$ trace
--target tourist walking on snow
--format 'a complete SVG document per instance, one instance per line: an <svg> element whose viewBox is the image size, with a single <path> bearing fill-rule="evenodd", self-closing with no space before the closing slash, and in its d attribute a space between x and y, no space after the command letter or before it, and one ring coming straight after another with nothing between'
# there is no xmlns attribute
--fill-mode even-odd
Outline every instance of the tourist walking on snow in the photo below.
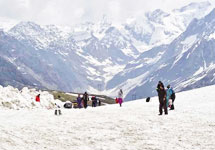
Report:
<svg viewBox="0 0 215 150"><path fill-rule="evenodd" d="M77 100L78 108L82 108L82 97L81 99L80 94L78 94Z"/></svg>
<svg viewBox="0 0 215 150"><path fill-rule="evenodd" d="M162 115L163 111L163 107L165 112L166 116L168 113L167 107L166 92L164 88L164 86L162 82L160 80L157 87L157 89L159 100L159 113L160 111L159 115Z"/></svg>
<svg viewBox="0 0 215 150"><path fill-rule="evenodd" d="M174 90L173 91L172 86L171 88L169 84L167 87L167 90L170 95L169 100L170 98L172 102L169 103L171 103L170 108L170 110L174 110L174 106L175 96L176 98ZM167 95L168 95L168 94L167 93Z"/></svg>
<svg viewBox="0 0 215 150"><path fill-rule="evenodd" d="M84 108L86 109L88 105L87 104L88 100L89 102L89 97L86 91L83 95L83 100Z"/></svg>
<svg viewBox="0 0 215 150"><path fill-rule="evenodd" d="M118 103L120 104L120 108L122 106L123 98L123 92L121 88L120 91L118 93Z"/></svg>

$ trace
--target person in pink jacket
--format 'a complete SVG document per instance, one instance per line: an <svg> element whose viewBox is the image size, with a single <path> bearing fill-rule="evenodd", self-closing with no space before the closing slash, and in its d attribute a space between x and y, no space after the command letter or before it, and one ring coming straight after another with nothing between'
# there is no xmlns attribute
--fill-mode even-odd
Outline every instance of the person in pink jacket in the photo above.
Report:
<svg viewBox="0 0 215 150"><path fill-rule="evenodd" d="M120 108L122 106L123 98L123 92L121 88L118 94L118 103L120 104Z"/></svg>

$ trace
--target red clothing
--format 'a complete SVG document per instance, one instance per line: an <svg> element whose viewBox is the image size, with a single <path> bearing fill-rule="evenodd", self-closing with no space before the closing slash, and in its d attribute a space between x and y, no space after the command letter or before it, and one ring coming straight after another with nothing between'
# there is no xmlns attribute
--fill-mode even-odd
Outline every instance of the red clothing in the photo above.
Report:
<svg viewBox="0 0 215 150"><path fill-rule="evenodd" d="M118 98L117 99L116 97L115 102L118 103Z"/></svg>
<svg viewBox="0 0 215 150"><path fill-rule="evenodd" d="M40 97L38 96L36 96L36 102L40 102Z"/></svg>

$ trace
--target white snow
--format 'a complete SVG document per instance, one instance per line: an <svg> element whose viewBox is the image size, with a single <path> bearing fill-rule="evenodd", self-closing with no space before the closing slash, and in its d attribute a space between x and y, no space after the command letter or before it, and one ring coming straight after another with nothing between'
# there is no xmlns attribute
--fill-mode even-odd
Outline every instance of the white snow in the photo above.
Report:
<svg viewBox="0 0 215 150"><path fill-rule="evenodd" d="M171 68L174 67L175 64L182 58L184 53L188 51L193 45L196 41L197 43L197 34L190 36L185 39L185 40L181 42L182 46L182 50L178 55L176 58L176 59L171 67ZM190 54L188 54L186 58L188 59Z"/></svg>
<svg viewBox="0 0 215 150"><path fill-rule="evenodd" d="M54 107L54 103L57 101L55 101L53 96L47 92L45 91L37 91L34 89L29 89L26 87L19 91L19 90L10 86L4 87L0 86L0 108L5 107L3 108L17 109L26 108L24 109L42 108L50 109ZM38 94L40 94L40 103L35 101L35 99Z"/></svg>
<svg viewBox="0 0 215 150"><path fill-rule="evenodd" d="M163 64L161 65L160 65L158 69L160 70L161 69L167 66L169 64Z"/></svg>
<svg viewBox="0 0 215 150"><path fill-rule="evenodd" d="M159 52L156 57L152 58L144 58L144 63L150 64L154 64L159 61L162 56L164 53L165 52Z"/></svg>
<svg viewBox="0 0 215 150"><path fill-rule="evenodd" d="M197 38L197 34L193 35L188 37L183 41L180 43L184 45L183 48L182 53L184 53L196 42Z"/></svg>
<svg viewBox="0 0 215 150"><path fill-rule="evenodd" d="M201 67L192 75L195 76L203 72L204 68L203 70L203 67Z"/></svg>
<svg viewBox="0 0 215 150"><path fill-rule="evenodd" d="M175 110L173 111L169 111L169 115L158 116L158 97L152 98L150 102L146 103L144 99L130 102L123 103L122 108L117 105L109 105L95 108L79 109L62 109L62 116L54 116L54 110L41 109L25 110L14 110L0 109L0 133L0 149L5 150L12 150L10 149L23 150L30 149L34 150L38 149L43 150L124 150L141 150L145 149L156 150L169 150L167 149L182 150L184 149L189 150L215 150L215 145L214 141L215 133L215 107L214 94L207 94L215 90L215 86L208 87L180 93L176 93Z"/></svg>
<svg viewBox="0 0 215 150"><path fill-rule="evenodd" d="M215 39L215 33L213 33L209 35L208 40Z"/></svg>
<svg viewBox="0 0 215 150"><path fill-rule="evenodd" d="M134 53L130 48L123 48L122 51L125 55L129 56L133 56L135 59L137 57Z"/></svg>
<svg viewBox="0 0 215 150"><path fill-rule="evenodd" d="M69 55L70 54L59 50L58 53L63 56L65 57Z"/></svg>

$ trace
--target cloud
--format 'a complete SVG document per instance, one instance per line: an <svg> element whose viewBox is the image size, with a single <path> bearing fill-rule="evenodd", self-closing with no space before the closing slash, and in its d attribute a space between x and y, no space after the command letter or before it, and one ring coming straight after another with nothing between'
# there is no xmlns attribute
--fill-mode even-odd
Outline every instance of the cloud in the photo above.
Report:
<svg viewBox="0 0 215 150"><path fill-rule="evenodd" d="M95 21L101 18L105 14L114 22L120 22L124 21L127 17L131 16L140 15L147 11L153 10L159 8L163 9L167 11L186 5L191 2L204 1L202 0L142 0L0 0L0 17L12 19L19 21L33 21L37 23L44 24L70 25L86 21ZM215 0L208 0L213 4L215 5Z"/></svg>

